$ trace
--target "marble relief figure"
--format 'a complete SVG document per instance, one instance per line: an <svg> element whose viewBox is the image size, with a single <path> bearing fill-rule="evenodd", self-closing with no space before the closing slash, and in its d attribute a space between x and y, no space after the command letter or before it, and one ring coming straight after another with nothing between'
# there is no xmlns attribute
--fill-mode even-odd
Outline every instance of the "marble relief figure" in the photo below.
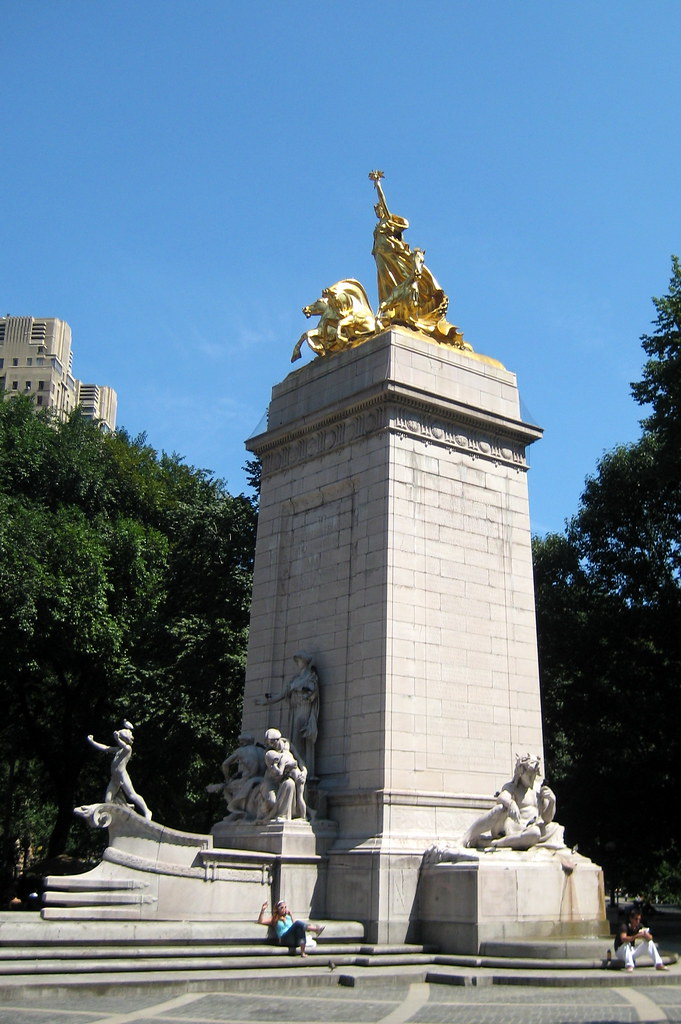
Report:
<svg viewBox="0 0 681 1024"><path fill-rule="evenodd" d="M312 778L315 774L315 749L318 733L319 695L319 680L317 671L309 654L300 650L293 657L297 670L296 674L286 682L279 693L266 693L263 698L256 698L255 704L269 705L285 701L288 709L288 735L296 755Z"/></svg>

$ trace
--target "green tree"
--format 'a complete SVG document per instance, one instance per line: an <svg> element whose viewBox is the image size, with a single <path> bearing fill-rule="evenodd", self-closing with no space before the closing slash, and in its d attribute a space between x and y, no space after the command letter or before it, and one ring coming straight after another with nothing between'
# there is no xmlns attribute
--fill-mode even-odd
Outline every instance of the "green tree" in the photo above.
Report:
<svg viewBox="0 0 681 1024"><path fill-rule="evenodd" d="M560 816L568 826L568 837L605 865L610 882L634 890L654 890L655 880L665 878L665 892L669 895L675 858L673 817L669 814L669 794L674 791L680 752L677 722L681 711L681 596L679 556L681 498L677 438L681 431L678 318L681 307L681 275L675 258L670 296L656 300L658 334L643 338L644 349L654 357L646 364L642 385L632 385L636 399L652 404L652 413L644 422L640 441L607 452L586 484L577 513L563 534L534 540L539 648L545 711L548 767L561 796Z"/></svg>
<svg viewBox="0 0 681 1024"><path fill-rule="evenodd" d="M643 335L641 339L644 350L649 357L644 366L641 382L632 383L632 392L638 404L651 406L651 413L641 422L645 432L660 442L661 456L658 461L669 471L668 484L678 491L679 483L679 462L681 458L681 264L678 257L673 256L669 292L665 297L652 299L658 314L652 325L658 328L652 335Z"/></svg>
<svg viewBox="0 0 681 1024"><path fill-rule="evenodd" d="M23 829L38 843L37 814L19 812L16 799L28 777L33 780L30 798L49 820L48 855L53 856L67 849L75 805L101 798L108 770L84 742L88 732L105 739L126 715L136 724L138 745L132 765L134 779L158 818L179 828L205 827L210 806L204 791L238 726L243 677L255 525L254 502L242 495L234 497L208 473L185 466L179 456L159 456L141 437L132 439L123 431L108 436L76 414L63 423L37 412L22 396L0 403L0 698L2 702L2 769L7 789L1 824L6 865Z"/></svg>

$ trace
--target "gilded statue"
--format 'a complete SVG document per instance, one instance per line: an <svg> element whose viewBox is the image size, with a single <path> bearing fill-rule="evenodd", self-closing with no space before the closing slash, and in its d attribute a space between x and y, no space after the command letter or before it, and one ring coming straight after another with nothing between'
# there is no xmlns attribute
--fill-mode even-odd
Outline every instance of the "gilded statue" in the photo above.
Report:
<svg viewBox="0 0 681 1024"><path fill-rule="evenodd" d="M374 208L378 221L374 230L374 242L372 252L377 266L379 305L376 317L377 326L382 329L392 324L403 324L431 336L436 340L472 352L471 346L464 341L462 332L446 320L449 299L424 263L425 250L410 248L403 238L403 233L410 225L406 219L390 212L380 182L384 176L382 171L375 170L369 174L378 194L378 201Z"/></svg>
<svg viewBox="0 0 681 1024"><path fill-rule="evenodd" d="M321 317L316 327L303 333L294 347L291 359L292 363L301 357L301 348L305 341L316 355L327 355L354 347L376 331L376 323L372 309L364 288L359 281L352 279L344 279L322 291L322 296L311 304L305 306L302 311L307 318L317 315Z"/></svg>
<svg viewBox="0 0 681 1024"><path fill-rule="evenodd" d="M418 248L411 249L402 236L410 224L406 219L390 212L380 181L384 176L383 171L375 170L368 174L376 189L378 200L374 208L378 221L374 229L372 253L377 266L379 306L375 316L363 285L355 279L344 279L323 290L320 298L302 308L305 317L320 316L317 326L304 332L294 347L291 358L292 363L300 358L302 346L306 342L316 355L327 356L355 347L391 325L403 325L426 335L439 343L449 345L467 353L473 353L472 346L464 341L463 333L446 319L449 299L425 263L425 250ZM495 365L502 365L486 356L474 356Z"/></svg>

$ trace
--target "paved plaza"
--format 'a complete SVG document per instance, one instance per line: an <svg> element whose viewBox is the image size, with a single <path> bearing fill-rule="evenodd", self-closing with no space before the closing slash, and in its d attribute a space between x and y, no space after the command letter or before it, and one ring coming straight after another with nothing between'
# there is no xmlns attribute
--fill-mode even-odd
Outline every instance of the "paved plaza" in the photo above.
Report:
<svg viewBox="0 0 681 1024"><path fill-rule="evenodd" d="M280 1024L311 1024L318 1021L339 1024L523 1024L634 1024L638 1022L681 1022L681 986L662 984L641 986L625 985L605 988L494 986L475 987L425 984L421 982L349 987L334 985L311 988L286 986L281 993L248 991L194 992L164 998L160 993L133 993L121 989L100 994L61 991L49 1004L31 1004L19 996L0 1005L0 1024L209 1024L233 1024L274 1021Z"/></svg>

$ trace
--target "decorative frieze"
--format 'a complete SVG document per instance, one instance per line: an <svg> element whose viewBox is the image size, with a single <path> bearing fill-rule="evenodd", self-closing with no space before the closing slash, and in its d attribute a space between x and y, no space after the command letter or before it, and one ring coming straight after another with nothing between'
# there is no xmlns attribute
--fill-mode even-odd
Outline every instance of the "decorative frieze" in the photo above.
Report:
<svg viewBox="0 0 681 1024"><path fill-rule="evenodd" d="M525 444L498 432L487 431L466 421L466 416L449 421L444 417L433 416L427 408L410 408L392 403L378 403L371 405L299 431L295 437L288 433L266 443L258 450L258 445L253 448L261 457L263 478L292 468L358 441L378 431L386 430L403 437L412 437L427 445L431 444L464 453L473 458L481 458L510 465L517 469L526 469Z"/></svg>
<svg viewBox="0 0 681 1024"><path fill-rule="evenodd" d="M435 444L451 449L465 452L473 457L490 459L496 462L510 464L519 468L527 468L525 453L525 446L494 434L485 432L460 423L448 423L442 419L434 418L426 414L417 414L412 410L406 411L398 410L393 418L391 428L395 434L417 438L427 444Z"/></svg>

